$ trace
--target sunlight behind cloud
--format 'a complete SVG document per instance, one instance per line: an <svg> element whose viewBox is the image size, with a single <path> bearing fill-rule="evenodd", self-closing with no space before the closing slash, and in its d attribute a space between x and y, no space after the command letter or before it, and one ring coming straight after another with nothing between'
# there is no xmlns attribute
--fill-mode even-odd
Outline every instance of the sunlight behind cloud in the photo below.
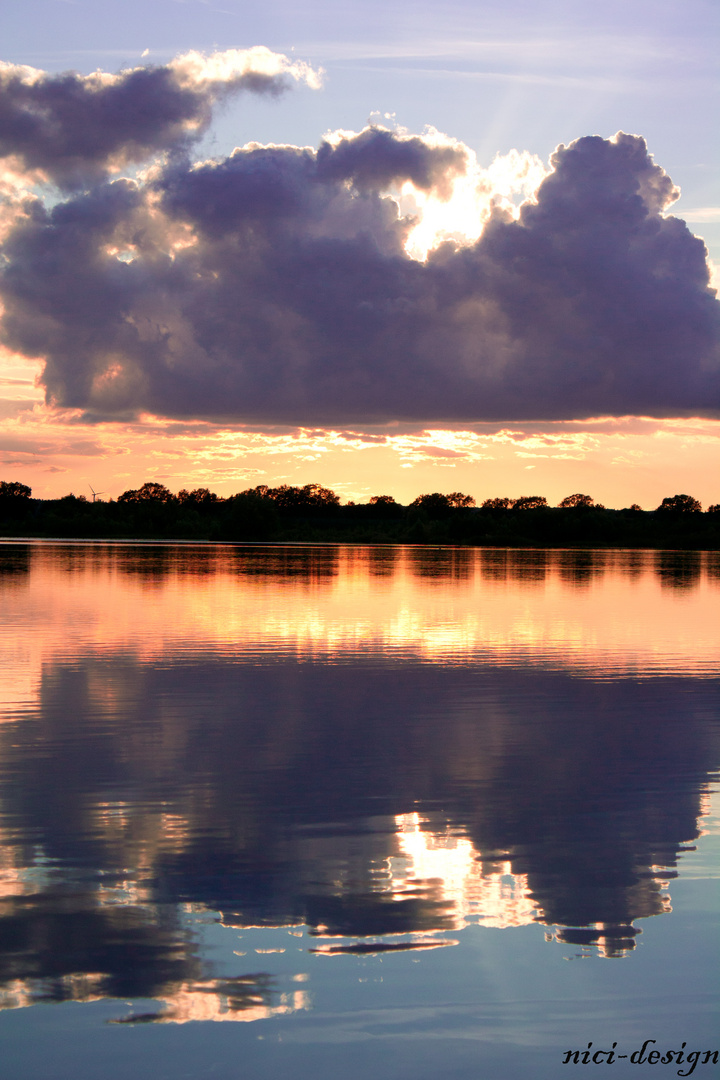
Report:
<svg viewBox="0 0 720 1080"><path fill-rule="evenodd" d="M418 219L406 239L405 250L409 256L420 261L426 260L430 252L447 240L461 246L476 243L495 207L516 218L519 212L518 195L521 200L531 199L548 171L537 155L513 150L504 155L498 154L487 169L481 168L474 153L469 147L463 147L468 159L467 172L453 178L450 197L443 199L434 191L427 192L420 190L409 180L401 188L399 203L401 213ZM448 138L430 129L424 137L429 140L444 140Z"/></svg>
<svg viewBox="0 0 720 1080"><path fill-rule="evenodd" d="M181 86L205 88L224 83L229 83L254 75L269 77L285 75L299 82L304 82L313 89L319 89L322 84L322 70L313 69L309 64L299 61L292 61L285 55L274 52L263 46L256 46L248 49L233 49L207 54L192 50L177 57L168 65L176 74Z"/></svg>

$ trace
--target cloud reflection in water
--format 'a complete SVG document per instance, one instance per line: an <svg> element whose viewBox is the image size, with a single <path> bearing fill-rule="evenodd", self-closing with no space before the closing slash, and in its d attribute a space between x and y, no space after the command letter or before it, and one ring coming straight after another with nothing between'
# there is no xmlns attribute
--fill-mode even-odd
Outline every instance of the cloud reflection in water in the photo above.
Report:
<svg viewBox="0 0 720 1080"><path fill-rule="evenodd" d="M340 956L415 951L452 943L465 926L514 927L541 922L559 942L596 946L608 957L632 951L640 919L670 911L666 882L697 835L704 793L720 759L717 726L718 679L707 677L693 657L682 671L683 619L693 618L701 644L709 650L713 632L676 606L678 593L705 603L711 560L659 557L552 553L412 551L390 559L391 574L372 575L378 551L279 551L256 551L167 549L131 550L39 548L28 561L27 587L18 601L15 553L8 601L39 634L25 661L35 696L7 712L0 728L1 842L0 981L5 1009L43 1000L154 999L161 1007L132 1014L122 1022L253 1019L310 1007L309 994L262 971L212 972L188 912L215 913L226 928L299 927L302 952ZM605 668L617 592L640 580L633 646ZM658 612L678 617L640 679L637 665L653 644L641 636ZM313 633L278 652L279 630L302 611ZM568 643L593 641L599 671L582 668ZM366 643L361 629L375 600L379 615ZM387 635L403 625L407 644L393 652ZM194 624L199 644L176 647ZM35 604L36 573L47 600ZM591 606L582 607L587 588L598 590Z"/></svg>

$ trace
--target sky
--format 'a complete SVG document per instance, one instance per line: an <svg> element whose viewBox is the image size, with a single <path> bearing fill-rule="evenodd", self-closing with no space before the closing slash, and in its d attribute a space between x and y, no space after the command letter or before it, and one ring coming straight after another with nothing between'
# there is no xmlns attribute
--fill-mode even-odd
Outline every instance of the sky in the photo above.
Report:
<svg viewBox="0 0 720 1080"><path fill-rule="evenodd" d="M257 485L320 483L357 502L382 493L407 503L423 491L464 491L477 499L540 493L553 503L579 490L610 506L656 506L665 496L687 492L707 504L720 502L720 304L713 289L720 260L720 149L710 118L716 113L718 8L713 2L487 2L243 4L235 0L28 0L0 11L0 478L29 484L38 498L100 491L106 499L153 479L176 490L205 486L224 496Z"/></svg>

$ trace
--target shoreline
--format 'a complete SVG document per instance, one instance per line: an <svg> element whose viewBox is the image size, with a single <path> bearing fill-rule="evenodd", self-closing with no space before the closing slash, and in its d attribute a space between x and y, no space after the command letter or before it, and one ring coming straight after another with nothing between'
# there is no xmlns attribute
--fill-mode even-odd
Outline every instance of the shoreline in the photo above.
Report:
<svg viewBox="0 0 720 1080"><path fill-rule="evenodd" d="M689 553L712 553L720 551L720 546L704 547L587 543L577 544L507 543L452 543L339 539L317 540L273 540L269 541L163 538L28 536L0 536L0 547L31 544L43 545L112 546L174 546L208 548L215 547L271 549L286 548L333 548L337 547L475 550L499 550L592 551L612 552L635 551L659 551Z"/></svg>

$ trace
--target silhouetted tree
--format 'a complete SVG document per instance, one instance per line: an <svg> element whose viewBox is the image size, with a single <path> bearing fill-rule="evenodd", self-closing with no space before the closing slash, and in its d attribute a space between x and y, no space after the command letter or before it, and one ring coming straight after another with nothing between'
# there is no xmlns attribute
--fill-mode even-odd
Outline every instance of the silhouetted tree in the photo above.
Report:
<svg viewBox="0 0 720 1080"><path fill-rule="evenodd" d="M177 501L175 497L166 486L156 482L147 482L138 489L130 489L122 493L118 498L118 502L126 503L149 502L169 503Z"/></svg>
<svg viewBox="0 0 720 1080"><path fill-rule="evenodd" d="M272 499L267 496L268 489L266 485L261 485L254 489L250 489L232 496L222 502L223 526L221 535L223 539L261 541L272 539L277 529L279 522L277 509Z"/></svg>
<svg viewBox="0 0 720 1080"><path fill-rule="evenodd" d="M682 494L664 498L661 504L657 509L659 511L666 511L679 513L694 512L698 512L702 510L701 502L686 494Z"/></svg>
<svg viewBox="0 0 720 1080"><path fill-rule="evenodd" d="M548 503L545 497L537 496L523 496L514 501L513 510L531 510L548 507Z"/></svg>
<svg viewBox="0 0 720 1080"><path fill-rule="evenodd" d="M32 490L29 486L16 481L12 482L0 481L0 498L19 499L31 498Z"/></svg>
<svg viewBox="0 0 720 1080"><path fill-rule="evenodd" d="M207 488L202 487L190 491L183 489L178 492L177 498L180 503L197 506L200 505L206 505L220 501L218 495Z"/></svg>
<svg viewBox="0 0 720 1080"><path fill-rule="evenodd" d="M454 508L469 508L475 506L475 499L471 496L458 492L452 492L447 496L448 504Z"/></svg>
<svg viewBox="0 0 720 1080"><path fill-rule="evenodd" d="M340 497L334 492L317 484L309 484L302 487L285 485L267 490L267 497L271 498L280 509L297 510L337 507L340 503Z"/></svg>
<svg viewBox="0 0 720 1080"><path fill-rule="evenodd" d="M419 496L409 505L413 508L422 509L431 518L439 518L445 516L453 509L464 508L475 505L473 497L457 492L447 495L436 492Z"/></svg>
<svg viewBox="0 0 720 1080"><path fill-rule="evenodd" d="M566 497L558 504L559 508L566 509L583 507L588 508L593 506L594 502L593 498L585 494L576 493Z"/></svg>
<svg viewBox="0 0 720 1080"><path fill-rule="evenodd" d="M390 495L371 496L368 504L371 509L373 519L379 518L383 520L398 519L404 514L404 507L400 504Z"/></svg>
<svg viewBox="0 0 720 1080"><path fill-rule="evenodd" d="M481 509L494 511L501 510L507 510L512 508L513 504L513 500L507 497L500 497L498 498L487 498L481 505Z"/></svg>

